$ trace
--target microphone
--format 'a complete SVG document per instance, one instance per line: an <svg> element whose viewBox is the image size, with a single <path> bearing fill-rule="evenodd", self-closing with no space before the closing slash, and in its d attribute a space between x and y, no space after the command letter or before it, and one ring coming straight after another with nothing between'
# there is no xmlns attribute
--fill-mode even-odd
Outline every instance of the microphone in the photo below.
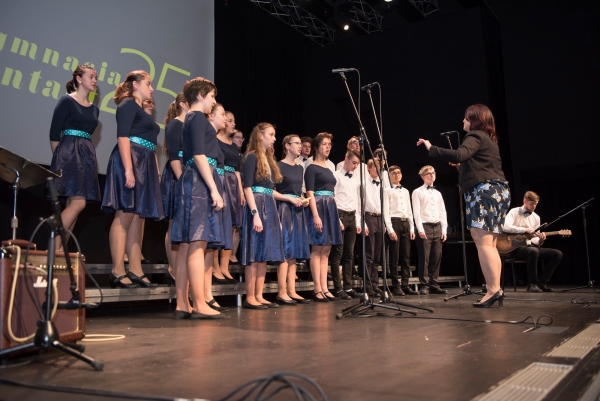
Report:
<svg viewBox="0 0 600 401"><path fill-rule="evenodd" d="M439 135L441 136L448 136L452 134L459 133L456 131L447 131L449 132L444 132Z"/></svg>
<svg viewBox="0 0 600 401"><path fill-rule="evenodd" d="M336 69L332 69L332 73L342 73L352 71L356 71L356 69L354 68L338 68Z"/></svg>
<svg viewBox="0 0 600 401"><path fill-rule="evenodd" d="M379 84L378 82L375 82L368 84L362 87L361 86L361 90L363 90L363 91L367 89L369 89L374 86Z"/></svg>

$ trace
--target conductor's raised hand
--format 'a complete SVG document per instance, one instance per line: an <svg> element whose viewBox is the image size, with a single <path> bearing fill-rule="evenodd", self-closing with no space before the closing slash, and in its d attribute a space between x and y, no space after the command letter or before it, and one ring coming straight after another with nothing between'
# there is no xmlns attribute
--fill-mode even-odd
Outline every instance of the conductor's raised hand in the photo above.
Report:
<svg viewBox="0 0 600 401"><path fill-rule="evenodd" d="M420 138L419 139L416 144L417 146L424 145L427 150L428 150L428 152L432 145L431 145L430 141Z"/></svg>

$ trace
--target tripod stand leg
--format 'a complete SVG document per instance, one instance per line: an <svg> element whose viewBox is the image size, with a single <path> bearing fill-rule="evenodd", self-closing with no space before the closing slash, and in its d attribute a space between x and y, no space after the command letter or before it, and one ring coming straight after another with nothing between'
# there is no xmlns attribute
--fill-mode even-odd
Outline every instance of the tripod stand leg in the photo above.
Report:
<svg viewBox="0 0 600 401"><path fill-rule="evenodd" d="M59 341L55 341L52 343L52 347L56 348L63 352L68 354L85 362L92 366L96 371L101 371L104 365L101 361L93 359L80 352L74 350L67 346L66 346Z"/></svg>

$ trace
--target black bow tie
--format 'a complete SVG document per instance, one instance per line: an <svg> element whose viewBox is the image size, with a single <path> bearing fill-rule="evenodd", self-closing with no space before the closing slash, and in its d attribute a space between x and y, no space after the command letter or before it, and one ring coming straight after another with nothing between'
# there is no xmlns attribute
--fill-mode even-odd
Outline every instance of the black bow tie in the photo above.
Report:
<svg viewBox="0 0 600 401"><path fill-rule="evenodd" d="M435 186L427 186L428 191L430 189L435 189Z"/></svg>
<svg viewBox="0 0 600 401"><path fill-rule="evenodd" d="M307 161L307 158L302 158L303 163L304 162Z"/></svg>
<svg viewBox="0 0 600 401"><path fill-rule="evenodd" d="M526 216L528 216L532 214L533 213L529 211L525 211L522 213Z"/></svg>
<svg viewBox="0 0 600 401"><path fill-rule="evenodd" d="M394 188L398 189L402 189L402 188L401 184L400 186L397 186Z"/></svg>
<svg viewBox="0 0 600 401"><path fill-rule="evenodd" d="M378 181L372 180L373 184L377 185L378 187L380 183L379 181Z"/></svg>
<svg viewBox="0 0 600 401"><path fill-rule="evenodd" d="M352 173L348 173L348 172L344 175L350 178L352 178L353 174Z"/></svg>

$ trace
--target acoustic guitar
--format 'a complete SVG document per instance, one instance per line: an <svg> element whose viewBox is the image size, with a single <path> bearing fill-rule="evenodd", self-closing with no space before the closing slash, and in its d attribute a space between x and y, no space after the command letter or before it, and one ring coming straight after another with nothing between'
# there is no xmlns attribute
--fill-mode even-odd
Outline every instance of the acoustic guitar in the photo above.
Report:
<svg viewBox="0 0 600 401"><path fill-rule="evenodd" d="M498 235L497 242L497 248L499 253L504 254L510 252L518 247L522 247L527 246L527 240L534 238L534 235L525 233L502 233ZM565 237L573 235L570 230L559 230L561 231L545 232L546 237L550 236L559 235Z"/></svg>

